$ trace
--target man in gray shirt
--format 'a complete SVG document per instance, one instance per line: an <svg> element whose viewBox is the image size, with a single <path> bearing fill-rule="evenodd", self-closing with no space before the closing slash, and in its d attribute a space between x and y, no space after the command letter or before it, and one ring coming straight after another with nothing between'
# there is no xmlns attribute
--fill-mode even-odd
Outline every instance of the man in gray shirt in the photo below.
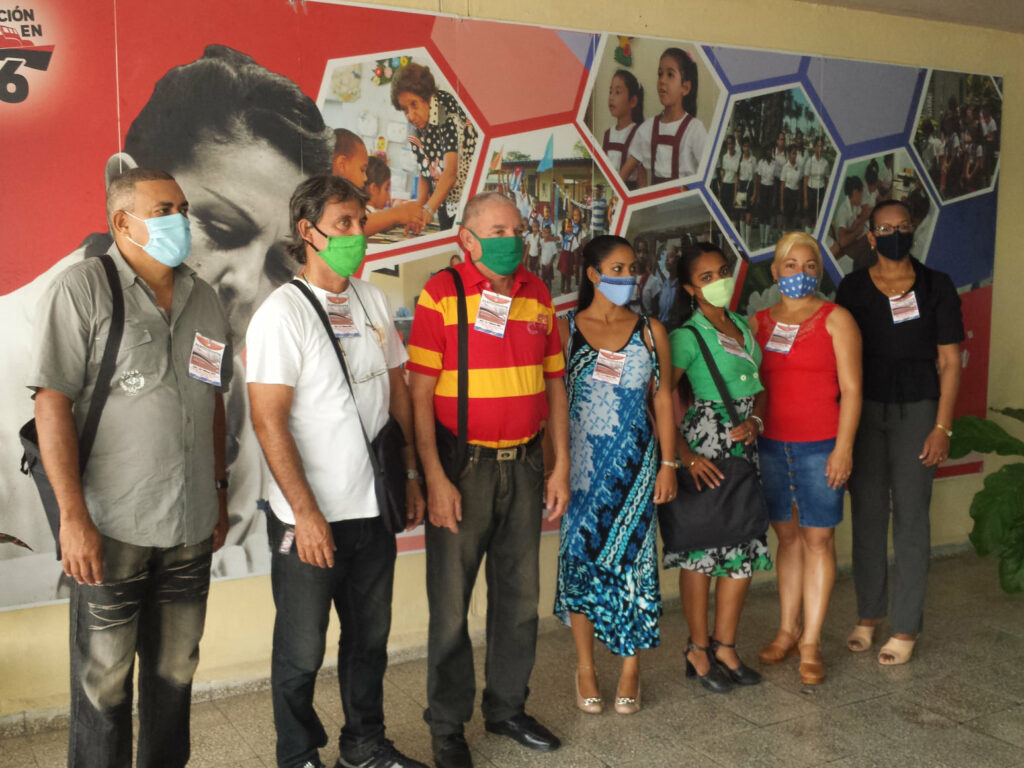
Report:
<svg viewBox="0 0 1024 768"><path fill-rule="evenodd" d="M213 289L182 264L191 246L187 201L175 180L164 171L132 169L109 184L106 216L115 242L110 250L124 299L125 323L109 393L84 475L79 476L78 438L97 383L98 367L111 326L112 295L100 258L90 258L71 266L55 280L38 308L30 388L35 389L35 414L42 459L60 507L62 566L74 582L70 605L71 699L68 766L130 766L132 745L132 676L136 651L140 659L138 768L185 766L188 760L191 685L204 623L212 552L223 543L227 529L224 410L222 396L230 383L232 354L228 322Z"/></svg>

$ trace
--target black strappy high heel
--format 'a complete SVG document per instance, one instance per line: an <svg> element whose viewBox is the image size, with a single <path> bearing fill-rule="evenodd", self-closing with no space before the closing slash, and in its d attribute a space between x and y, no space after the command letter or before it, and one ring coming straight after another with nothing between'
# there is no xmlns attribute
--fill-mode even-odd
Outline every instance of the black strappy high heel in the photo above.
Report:
<svg viewBox="0 0 1024 768"><path fill-rule="evenodd" d="M729 644L717 641L714 637L710 637L711 651L709 655L712 659L735 684L747 686L758 684L762 682L762 678L761 674L745 665L742 661L739 661L739 666L735 669L730 668L722 661L717 658L717 648L723 647L735 650L735 644Z"/></svg>
<svg viewBox="0 0 1024 768"><path fill-rule="evenodd" d="M710 647L702 647L693 643L691 638L688 638L688 645L686 651L686 678L697 676L703 687L714 693L727 693L732 689L733 685L729 678L723 673L711 652ZM703 675L699 675L687 656L691 650L706 654L709 664L709 671Z"/></svg>

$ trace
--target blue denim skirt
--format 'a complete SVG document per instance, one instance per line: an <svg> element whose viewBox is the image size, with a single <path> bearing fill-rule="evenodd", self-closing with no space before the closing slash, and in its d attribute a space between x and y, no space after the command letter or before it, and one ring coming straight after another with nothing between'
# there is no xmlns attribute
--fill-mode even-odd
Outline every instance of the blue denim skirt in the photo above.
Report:
<svg viewBox="0 0 1024 768"><path fill-rule="evenodd" d="M830 528L840 524L843 516L843 489L833 489L828 486L825 471L828 458L835 446L835 439L804 442L785 442L760 438L758 444L762 482L770 519L774 522L791 521L794 501L798 510L799 524L803 527Z"/></svg>

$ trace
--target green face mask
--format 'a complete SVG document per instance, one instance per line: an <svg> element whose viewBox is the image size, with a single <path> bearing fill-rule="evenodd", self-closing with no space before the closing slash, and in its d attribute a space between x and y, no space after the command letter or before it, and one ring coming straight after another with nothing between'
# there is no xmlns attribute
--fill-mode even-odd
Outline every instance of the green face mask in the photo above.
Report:
<svg viewBox="0 0 1024 768"><path fill-rule="evenodd" d="M467 227L468 231L476 237L481 246L481 256L480 261L489 269L498 275L507 276L514 274L522 259L525 240L520 236L481 238L477 234Z"/></svg>
<svg viewBox="0 0 1024 768"><path fill-rule="evenodd" d="M716 281L705 286L701 290L704 300L713 306L721 308L727 307L732 297L735 287L735 279L731 276Z"/></svg>
<svg viewBox="0 0 1024 768"><path fill-rule="evenodd" d="M317 253L332 270L341 277L348 278L356 272L363 261L366 251L366 238L365 234L340 236L329 236L322 232L317 226L313 224L313 228L327 239L327 247Z"/></svg>

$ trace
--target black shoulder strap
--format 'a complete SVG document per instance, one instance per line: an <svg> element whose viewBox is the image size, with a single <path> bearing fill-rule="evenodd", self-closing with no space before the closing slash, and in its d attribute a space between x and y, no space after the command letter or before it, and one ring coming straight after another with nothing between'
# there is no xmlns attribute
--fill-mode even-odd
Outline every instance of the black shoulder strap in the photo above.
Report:
<svg viewBox="0 0 1024 768"><path fill-rule="evenodd" d="M468 407L468 314L465 289L462 279L457 270L452 267L447 267L445 271L451 274L455 286L457 297L458 346L457 363L458 368L457 377L457 437L458 443L457 466L463 466L465 462L467 439Z"/></svg>
<svg viewBox="0 0 1024 768"><path fill-rule="evenodd" d="M691 331L695 336L708 369L722 398L732 426L736 427L741 423L726 384L719 369L716 364L708 347L698 330L691 325L682 326Z"/></svg>
<svg viewBox="0 0 1024 768"><path fill-rule="evenodd" d="M298 279L292 279L291 284L299 289L313 307L321 322L328 336L329 342L337 357L346 383L352 397L353 403L372 467L375 473L380 471L379 465L361 417L344 356L333 330L326 312L317 298L308 286L302 281Z"/></svg>
<svg viewBox="0 0 1024 768"><path fill-rule="evenodd" d="M125 315L124 300L116 267L110 255L104 252L98 256L103 266L112 293L112 310L110 327L90 405L79 441L79 468L80 474L84 472L96 435L100 418L111 389L111 381L114 375L117 357L123 332Z"/></svg>

